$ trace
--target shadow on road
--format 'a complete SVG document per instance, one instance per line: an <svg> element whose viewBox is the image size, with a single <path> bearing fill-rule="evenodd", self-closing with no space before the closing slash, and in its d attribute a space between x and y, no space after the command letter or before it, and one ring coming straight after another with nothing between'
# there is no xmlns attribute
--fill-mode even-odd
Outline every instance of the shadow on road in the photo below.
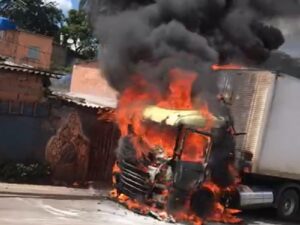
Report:
<svg viewBox="0 0 300 225"><path fill-rule="evenodd" d="M277 225L299 225L300 223L300 218L299 218L292 222L283 221L278 218L274 209L261 209L257 210L247 210L243 212L241 216L243 217L244 221L244 225L260 225L264 224Z"/></svg>

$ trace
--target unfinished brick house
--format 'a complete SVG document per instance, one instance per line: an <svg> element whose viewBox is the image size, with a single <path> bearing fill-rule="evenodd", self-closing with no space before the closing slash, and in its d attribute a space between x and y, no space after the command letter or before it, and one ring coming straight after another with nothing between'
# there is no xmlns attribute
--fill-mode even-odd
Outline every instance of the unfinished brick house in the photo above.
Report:
<svg viewBox="0 0 300 225"><path fill-rule="evenodd" d="M54 38L38 34L37 34L22 30L9 30L7 31L0 31L0 54L9 58L14 62L18 64L24 64L32 66L36 68L45 69L49 69L51 64L52 47L53 39Z"/></svg>
<svg viewBox="0 0 300 225"><path fill-rule="evenodd" d="M103 76L104 76L99 64L99 62L91 61L93 62L85 62L74 65L73 70L70 91L72 93L76 93L76 95L80 95L89 98L102 103L108 105L112 107L116 107L117 97L117 92L111 88Z"/></svg>
<svg viewBox="0 0 300 225"><path fill-rule="evenodd" d="M68 94L51 93L48 88L50 84L49 78L60 78L61 75L47 71L1 62L0 67L0 134L1 138L0 143L0 163L10 162L23 163L30 163L34 162L45 163L49 163L53 172L53 180L61 182L63 184L71 184L77 181L83 182L90 181L97 181L109 183L111 178L111 171L114 160L114 150L116 147L119 136L118 128L112 123L105 121L99 119L99 114L105 113L111 110L116 104L116 99L112 99L109 105L107 102L107 97L103 96L97 99L93 98L84 98L80 97L75 94Z"/></svg>

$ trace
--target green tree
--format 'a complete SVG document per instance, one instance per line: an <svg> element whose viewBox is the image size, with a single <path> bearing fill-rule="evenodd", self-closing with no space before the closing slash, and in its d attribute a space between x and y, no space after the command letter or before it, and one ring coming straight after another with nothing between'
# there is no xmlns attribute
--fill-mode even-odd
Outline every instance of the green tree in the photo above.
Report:
<svg viewBox="0 0 300 225"><path fill-rule="evenodd" d="M0 6L1 16L3 11L4 12L6 11L4 10L11 9L12 7L16 7L16 5L18 5L22 7L23 5L24 7L24 2L21 0L0 0Z"/></svg>
<svg viewBox="0 0 300 225"><path fill-rule="evenodd" d="M69 48L74 50L77 54L86 59L91 59L96 56L98 47L97 40L93 37L92 30L90 26L88 21L87 16L84 11L80 10L70 10L67 17L64 25L61 30L64 45L69 47Z"/></svg>
<svg viewBox="0 0 300 225"><path fill-rule="evenodd" d="M42 0L0 0L0 15L9 18L15 22L19 28L50 36L57 36L59 32L61 26L64 20L64 16L61 10L57 8L56 4L52 2L48 2L46 3Z"/></svg>

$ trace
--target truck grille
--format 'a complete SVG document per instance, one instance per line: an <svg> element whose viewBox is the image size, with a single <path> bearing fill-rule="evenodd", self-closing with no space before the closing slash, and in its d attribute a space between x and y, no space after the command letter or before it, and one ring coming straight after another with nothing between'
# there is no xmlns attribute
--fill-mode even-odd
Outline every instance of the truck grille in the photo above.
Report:
<svg viewBox="0 0 300 225"><path fill-rule="evenodd" d="M121 192L128 196L132 198L139 199L143 199L147 198L147 197L151 191L152 187L150 186L149 179L149 175L146 173L138 169L138 166L133 163L124 160L122 161L121 161L119 165L121 170L121 172L119 175L119 181L117 184L117 189Z"/></svg>

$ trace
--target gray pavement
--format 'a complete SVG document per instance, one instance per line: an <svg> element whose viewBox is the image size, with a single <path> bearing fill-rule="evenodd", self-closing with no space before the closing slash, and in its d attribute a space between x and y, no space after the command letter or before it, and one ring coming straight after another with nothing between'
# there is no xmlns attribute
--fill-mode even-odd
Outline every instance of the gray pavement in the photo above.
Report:
<svg viewBox="0 0 300 225"><path fill-rule="evenodd" d="M141 216L127 210L122 206L114 202L107 200L104 196L107 191L100 191L92 189L78 189L61 187L47 186L25 185L10 184L0 183L0 225L104 225L108 224L113 225L167 225L167 223L160 222L150 217ZM245 219L244 225L299 225L300 223L289 223L276 220L274 212L266 210L257 210L259 211L246 212L240 216ZM208 222L207 225L217 225Z"/></svg>
<svg viewBox="0 0 300 225"><path fill-rule="evenodd" d="M71 200L59 198L55 199L51 198L16 195L2 195L0 197L0 225L104 225L108 224L115 225L166 225L150 218L137 215L127 210L115 203L107 200L100 202L97 200L75 199Z"/></svg>
<svg viewBox="0 0 300 225"><path fill-rule="evenodd" d="M51 197L64 197L69 196L67 197L72 198L99 199L99 197L105 195L107 192L107 190L97 190L92 188L88 189L83 189L64 187L58 186L36 185L18 184L4 183L0 183L0 194L17 194L42 196Z"/></svg>
<svg viewBox="0 0 300 225"><path fill-rule="evenodd" d="M120 205L105 199L100 200L80 198L71 199L60 197L56 198L52 197L11 194L0 194L0 225L104 225L108 224L113 225L167 225L151 218L138 215L125 209ZM286 222L280 222L270 219L273 217L272 214L265 216L261 213L257 218L254 212L249 214L245 215L245 224L250 225L288 225ZM300 223L296 223L291 225L296 225Z"/></svg>

